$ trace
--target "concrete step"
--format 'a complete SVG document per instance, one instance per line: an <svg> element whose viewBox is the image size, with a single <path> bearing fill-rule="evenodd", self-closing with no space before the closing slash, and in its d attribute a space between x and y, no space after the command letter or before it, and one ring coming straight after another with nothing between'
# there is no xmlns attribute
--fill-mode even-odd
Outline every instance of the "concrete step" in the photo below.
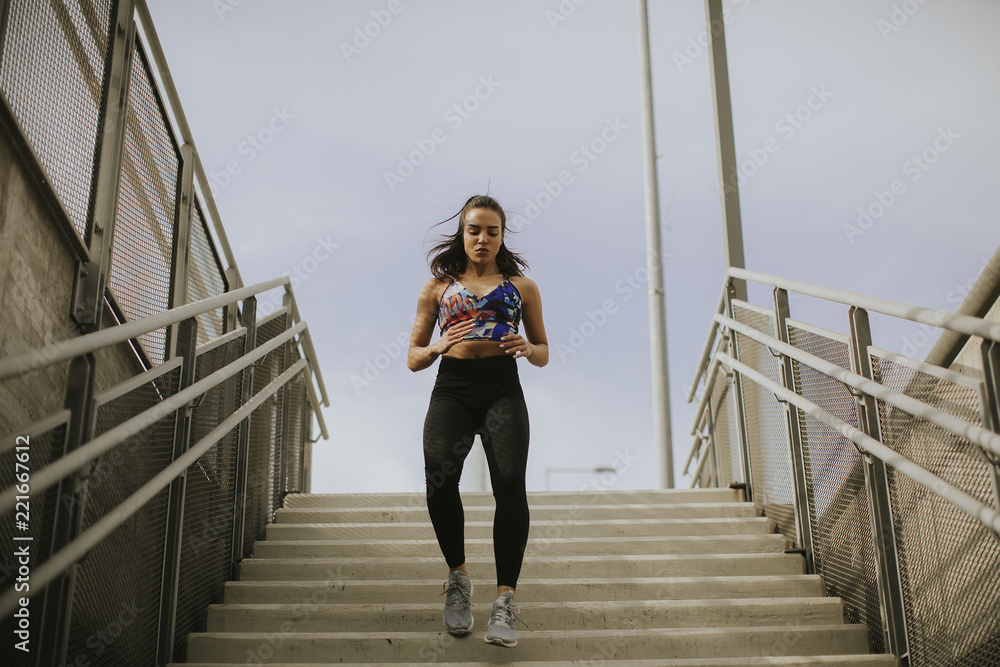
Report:
<svg viewBox="0 0 1000 667"><path fill-rule="evenodd" d="M763 535L709 536L657 537L633 537L610 539L583 538L529 539L528 553L536 556L637 555L682 555L728 553L779 553L790 547L790 540L781 534ZM257 542L254 547L254 558L402 557L407 556L439 557L441 552L436 539L403 541L393 540L347 540L271 541ZM489 557L494 553L492 539L465 539L466 557Z"/></svg>
<svg viewBox="0 0 1000 667"><path fill-rule="evenodd" d="M748 656L861 654L867 651L867 629L863 626L839 625L797 625L746 628L738 627L687 629L626 629L567 631L519 630L516 658L520 660L573 660L744 657ZM339 633L287 633L263 636L252 633L197 633L189 635L188 658L195 662L231 661L233 656L249 658L266 650L267 660L304 663L327 662L334 656L337 660L392 663L421 659L425 661L472 661L505 662L515 657L510 651L483 643L481 629L458 639L445 632Z"/></svg>
<svg viewBox="0 0 1000 667"><path fill-rule="evenodd" d="M746 517L683 519L624 519L531 521L529 539L568 537L637 537L703 535L768 534L775 532L775 524L767 517ZM422 522L398 523L270 523L266 530L266 540L276 540L389 539L398 540L435 539L434 529L428 519ZM465 535L467 539L492 539L493 523L492 519L484 521L465 521Z"/></svg>
<svg viewBox="0 0 1000 667"><path fill-rule="evenodd" d="M531 507L531 519L547 521L583 519L588 520L611 519L675 519L740 517L759 516L759 510L751 503L734 502L730 503L684 503L668 504L548 505ZM428 518L426 507L388 507L384 508L297 508L279 509L275 514L275 523L360 523L379 522L383 523L426 522ZM493 520L494 507L468 507L464 511L466 521L482 521Z"/></svg>
<svg viewBox="0 0 1000 667"><path fill-rule="evenodd" d="M576 630L618 628L679 628L802 625L835 625L843 622L843 605L839 599L819 597L791 599L652 600L632 601L540 602L521 604L519 616L534 630ZM271 633L284 632L389 632L401 630L412 632L439 632L442 628L443 596L438 603L338 604L303 605L296 604L214 605L208 609L207 632ZM486 628L491 607L488 603L474 605L472 609L478 627Z"/></svg>
<svg viewBox="0 0 1000 667"><path fill-rule="evenodd" d="M539 579L573 577L651 577L674 576L714 576L804 574L804 560L799 554L769 554L632 555L624 556L531 556L524 558L521 576ZM440 556L423 558L245 558L239 565L239 579L249 581L312 581L328 579L416 579L441 577L448 574ZM493 557L473 557L466 560L471 571L482 573L494 571Z"/></svg>
<svg viewBox="0 0 1000 667"><path fill-rule="evenodd" d="M529 506L554 505L686 503L701 503L738 502L742 500L741 492L726 488L716 489L628 490L624 491L560 492L528 492ZM425 493L415 493L316 494L290 494L285 497L283 506L287 508L311 508L405 507L426 506ZM495 501L490 492L462 492L461 496L464 507L481 506L495 507Z"/></svg>
<svg viewBox="0 0 1000 667"><path fill-rule="evenodd" d="M523 578L518 582L517 603L589 601L616 601L705 599L821 597L825 595L821 578L817 575L792 575L683 577L654 577L537 579ZM437 577L419 580L345 580L334 577L312 581L234 581L225 583L224 604L414 603L424 603L436 599L443 589L446 574L439 572ZM495 598L495 576L492 564L472 571L475 589L472 599L474 604L490 604Z"/></svg>
<svg viewBox="0 0 1000 667"><path fill-rule="evenodd" d="M834 655L832 656L784 656L690 659L617 660L613 663L614 667L732 667L774 665L793 667L809 667L814 665L825 667L898 667L898 661L892 655ZM516 667L580 667L580 661L544 661L502 660L503 664L507 664ZM232 663L186 663L185 665L173 664L168 667L245 667L246 662ZM312 667L371 667L371 663L360 663L327 662L323 663L312 663ZM494 662L447 662L448 667L487 667L498 663ZM427 662L393 662L393 667L426 667ZM269 667L301 667L301 663L278 663L268 662ZM589 660L585 665L596 664Z"/></svg>

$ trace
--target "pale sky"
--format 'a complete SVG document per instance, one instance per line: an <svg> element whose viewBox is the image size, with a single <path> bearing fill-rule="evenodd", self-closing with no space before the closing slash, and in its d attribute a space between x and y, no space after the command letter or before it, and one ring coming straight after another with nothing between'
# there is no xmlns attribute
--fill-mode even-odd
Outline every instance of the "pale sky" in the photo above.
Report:
<svg viewBox="0 0 1000 667"><path fill-rule="evenodd" d="M332 405L323 411L332 437L314 445L314 492L407 491L423 489L421 432L437 365L414 374L405 367L405 351L434 224L454 214L468 197L487 190L505 206L513 229L506 242L527 259L542 296L551 360L544 369L518 362L531 422L528 487L566 490L592 482L606 489L648 488L656 484L650 379L637 6L632 0L401 0L395 1L149 0L149 7L246 284L285 274L297 276L296 296L314 339ZM1000 242L991 193L1000 175L997 122L1000 4L987 0L724 0L747 267L752 270L952 311ZM676 484L691 443L693 408L684 398L724 278L715 140L703 1L650 0ZM876 345L922 358L934 342L918 325L874 319ZM846 308L792 301L792 317L846 332ZM620 474L602 476L558 469L616 466ZM770 291L751 288L751 302L769 307Z"/></svg>

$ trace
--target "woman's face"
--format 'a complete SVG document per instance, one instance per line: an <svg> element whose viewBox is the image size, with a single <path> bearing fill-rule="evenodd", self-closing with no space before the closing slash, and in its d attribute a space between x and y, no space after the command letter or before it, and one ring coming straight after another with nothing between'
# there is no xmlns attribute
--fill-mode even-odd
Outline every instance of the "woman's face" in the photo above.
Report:
<svg viewBox="0 0 1000 667"><path fill-rule="evenodd" d="M477 264L487 266L495 260L500 246L503 241L501 219L498 213L490 209L480 208L475 208L468 211L465 221L465 227L463 236L465 252L471 261Z"/></svg>

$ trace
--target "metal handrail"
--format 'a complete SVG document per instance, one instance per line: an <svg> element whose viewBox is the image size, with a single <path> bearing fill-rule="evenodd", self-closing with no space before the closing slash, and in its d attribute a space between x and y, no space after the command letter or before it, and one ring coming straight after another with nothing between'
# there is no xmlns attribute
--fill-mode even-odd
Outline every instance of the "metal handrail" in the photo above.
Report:
<svg viewBox="0 0 1000 667"><path fill-rule="evenodd" d="M307 367L306 360L300 359L208 434L124 501L106 514L86 531L47 560L32 573L32 584L29 596L40 591L61 573L84 557L89 551L164 489L176 478L182 474L223 437L235 428L266 400ZM0 616L6 617L17 607L19 598L25 595L11 588L0 599ZM36 486L33 479L32 488Z"/></svg>
<svg viewBox="0 0 1000 667"><path fill-rule="evenodd" d="M1000 513L874 439L855 427L839 419L814 403L774 382L762 374L724 353L720 353L721 362L773 393L778 399L791 403L806 413L836 430L863 450L904 474L921 487L935 494L978 521L995 535L1000 537Z"/></svg>
<svg viewBox="0 0 1000 667"><path fill-rule="evenodd" d="M710 358L713 345L715 341L717 332L717 323L713 321L706 338L693 379L690 386L687 397L687 402L691 402L695 395L698 386ZM714 314L720 314L724 312L725 306L725 301L729 285L728 281L724 285L717 304Z"/></svg>
<svg viewBox="0 0 1000 667"><path fill-rule="evenodd" d="M904 411L913 416L931 423L954 435L968 440L984 450L1000 456L1000 435L922 402L901 392L895 391L834 364L722 315L716 315L717 321L769 348L796 360L844 384Z"/></svg>
<svg viewBox="0 0 1000 667"><path fill-rule="evenodd" d="M977 318L909 304L834 288L829 288L734 267L730 267L727 273L732 278L748 280L802 294L920 323L926 324L963 334L972 335L995 341L1000 343L1000 323L993 323Z"/></svg>
<svg viewBox="0 0 1000 667"><path fill-rule="evenodd" d="M136 338L142 335L236 302L264 291L284 285L290 286L290 277L283 276L274 279L194 302L139 319L25 352L0 362L0 381L8 380L51 365L93 352L99 349Z"/></svg>
<svg viewBox="0 0 1000 667"><path fill-rule="evenodd" d="M188 387L97 437L34 473L31 482L31 496L39 493L53 486L68 475L79 470L105 453L160 420L174 413L196 398L204 394L276 349L306 328L306 323L300 322L268 342ZM0 493L0 515L15 508L17 494L16 487L12 487Z"/></svg>

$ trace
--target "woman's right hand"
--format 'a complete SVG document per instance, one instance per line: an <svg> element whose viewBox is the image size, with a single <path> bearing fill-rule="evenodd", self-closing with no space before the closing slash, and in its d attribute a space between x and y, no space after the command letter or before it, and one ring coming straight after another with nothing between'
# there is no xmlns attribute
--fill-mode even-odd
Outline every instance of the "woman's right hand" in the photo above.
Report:
<svg viewBox="0 0 1000 667"><path fill-rule="evenodd" d="M454 325L448 328L438 340L435 345L434 351L440 355L447 353L453 346L462 341L462 339L472 331L476 323L475 317Z"/></svg>

